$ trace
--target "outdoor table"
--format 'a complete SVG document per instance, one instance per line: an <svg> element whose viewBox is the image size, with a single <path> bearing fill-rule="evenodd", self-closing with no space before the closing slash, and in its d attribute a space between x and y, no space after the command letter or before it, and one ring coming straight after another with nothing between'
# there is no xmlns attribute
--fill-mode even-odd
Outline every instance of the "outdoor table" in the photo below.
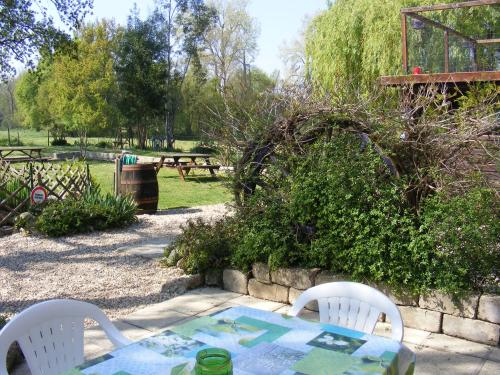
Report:
<svg viewBox="0 0 500 375"><path fill-rule="evenodd" d="M208 154L198 153L165 153L160 155L160 161L157 166L157 173L164 164L167 167L177 169L181 180L184 181L185 176L188 175L191 169L208 169L212 177L215 177L215 170L220 168L220 166L211 164L210 159L212 155ZM204 165L197 164L197 159L203 159L205 163ZM173 162L166 162L165 159L173 159ZM189 161L184 161L181 159L189 159Z"/></svg>
<svg viewBox="0 0 500 375"><path fill-rule="evenodd" d="M11 161L29 161L42 160L41 152L45 147L34 147L16 146L14 147L0 147L0 160ZM15 152L22 154L23 156L19 157L13 156L8 157Z"/></svg>
<svg viewBox="0 0 500 375"><path fill-rule="evenodd" d="M415 360L415 354L402 344L393 340L344 328L246 307L234 307L192 320L88 362L65 373L67 375L127 375L194 374L194 366L198 352L209 347L217 347L227 349L232 355L233 375L275 375L395 374L413 375Z"/></svg>

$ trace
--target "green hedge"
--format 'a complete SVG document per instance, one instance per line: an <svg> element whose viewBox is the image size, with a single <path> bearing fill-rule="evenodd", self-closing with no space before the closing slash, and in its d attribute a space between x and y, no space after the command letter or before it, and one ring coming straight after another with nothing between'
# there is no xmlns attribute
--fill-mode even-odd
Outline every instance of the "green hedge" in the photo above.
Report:
<svg viewBox="0 0 500 375"><path fill-rule="evenodd" d="M187 258L184 268L190 272L203 272L216 263L220 266L231 266L247 271L255 261L267 263L272 267L318 267L349 276L354 280L386 283L394 288L422 292L432 289L455 292L481 289L493 283L498 276L500 253L498 249L499 228L498 211L498 197L494 192L477 187L459 196L434 195L425 199L420 212L416 212L408 203L405 179L392 177L378 154L369 146L363 149L360 140L353 135L339 134L333 142L312 145L303 156L294 156L268 168L267 176L276 183L269 189L259 189L231 219L212 225L201 222L191 224L175 244ZM283 169L289 171L286 176L280 173Z"/></svg>

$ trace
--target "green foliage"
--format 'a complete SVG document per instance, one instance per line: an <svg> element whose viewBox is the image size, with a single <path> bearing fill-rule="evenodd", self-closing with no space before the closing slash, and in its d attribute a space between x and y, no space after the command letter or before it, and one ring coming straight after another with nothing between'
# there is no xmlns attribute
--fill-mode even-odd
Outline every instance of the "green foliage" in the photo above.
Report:
<svg viewBox="0 0 500 375"><path fill-rule="evenodd" d="M105 141L100 141L95 144L95 147L100 148L113 148L113 144L111 142Z"/></svg>
<svg viewBox="0 0 500 375"><path fill-rule="evenodd" d="M23 181L18 179L11 179L5 183L0 191L0 202L2 202L6 199L8 200L5 202L9 207L14 208L24 202L29 202L30 191L27 187L23 187ZM11 198L11 193L18 192L13 196Z"/></svg>
<svg viewBox="0 0 500 375"><path fill-rule="evenodd" d="M0 5L0 46L2 46L0 53L0 78L4 79L15 72L12 61L16 59L31 65L39 49L50 49L67 42L69 37L62 29L58 29L54 22L54 14L48 14L46 3L40 0L2 1ZM77 26L92 7L93 0L57 0L52 3L55 12L59 17L60 25L72 27Z"/></svg>
<svg viewBox="0 0 500 375"><path fill-rule="evenodd" d="M102 195L99 188L90 188L83 196L78 199L70 198L64 200L51 203L46 206L38 217L35 225L36 229L42 233L54 237L63 236L78 233L84 233L96 230L103 230L111 228L118 228L129 225L136 220L135 213L135 203L131 198L120 196L116 197L110 194Z"/></svg>
<svg viewBox="0 0 500 375"><path fill-rule="evenodd" d="M403 183L394 180L385 173L384 165L379 156L369 147L362 151L360 140L352 136L339 134L333 142L325 144L319 143L311 147L306 157L291 159L292 173L285 179L276 179L281 181L274 193L262 191L253 198L258 200L259 210L247 220L241 243L237 248L234 261L238 267L246 268L256 261L266 262L273 266L306 266L317 267L351 275L355 279L370 279L374 281L385 281L393 285L410 282L413 272L416 255L409 248L413 226L412 215L406 207Z"/></svg>
<svg viewBox="0 0 500 375"><path fill-rule="evenodd" d="M190 152L195 153L200 153L213 154L217 152L216 148L212 147L214 146L204 144L200 144L196 146L192 148L191 148Z"/></svg>
<svg viewBox="0 0 500 375"><path fill-rule="evenodd" d="M233 224L232 219L227 218L218 220L212 223L205 222L201 219L193 220L188 221L187 225L183 229L183 233L176 239L174 243L167 248L165 254L168 258L163 261L168 265L172 265L169 261L169 256L174 252L176 253L174 259L181 258L180 266L188 273L197 273L204 272L210 269L220 269L229 265L230 257L232 253L234 238L236 235L236 228Z"/></svg>
<svg viewBox="0 0 500 375"><path fill-rule="evenodd" d="M144 149L148 134L161 127L164 110L164 104L166 96L165 80L167 67L163 57L165 48L164 37L160 30L160 26L154 16L150 16L147 20L143 21L139 18L138 9L134 8L128 19L127 27L122 33L117 44L115 68L119 90L119 96L118 105L123 116L123 124L135 129L140 147Z"/></svg>
<svg viewBox="0 0 500 375"><path fill-rule="evenodd" d="M66 139L61 138L59 139L55 138L57 139L52 140L51 143L52 146L69 146L69 145Z"/></svg>
<svg viewBox="0 0 500 375"><path fill-rule="evenodd" d="M401 74L402 59L401 54L401 23L400 8L406 7L455 2L457 0L398 0L394 1L376 0L337 0L329 9L314 19L309 28L306 47L309 58L309 71L314 82L323 89L330 92L335 92L352 88L361 89L368 94L373 84L380 76ZM410 66L420 65L427 72L442 72L444 63L443 42L443 31L427 27L421 30L412 29L410 21L408 28L409 58ZM467 9L428 13L431 18L473 37L486 34L496 22L499 14L495 7L478 7ZM450 59L451 69L455 71L466 71L471 68L470 51L461 39L450 43ZM480 65L489 66L492 52L480 48Z"/></svg>
<svg viewBox="0 0 500 375"><path fill-rule="evenodd" d="M428 196L423 200L420 213L409 206L405 181L389 175L379 155L368 145L363 146L357 136L337 134L331 142L320 141L305 150L305 156L296 156L285 152L277 163L266 169L266 181L275 181L274 185L258 189L238 211L235 217L239 235L233 237L232 266L247 271L254 262L264 262L273 267L320 267L355 280L384 283L396 289L418 292L437 289L452 293L486 289L495 283L500 268L498 198L494 191L478 188L470 190L464 194L447 196L443 193Z"/></svg>
<svg viewBox="0 0 500 375"><path fill-rule="evenodd" d="M423 260L428 270L425 281L428 287L452 292L458 290L465 290L492 285L499 276L500 264L500 252L498 248L498 240L500 236L499 203L498 198L494 191L480 188L475 188L460 196L448 197L443 194L438 194L429 198L425 202L420 216L421 222L419 233L412 245L415 250L427 255L427 259Z"/></svg>

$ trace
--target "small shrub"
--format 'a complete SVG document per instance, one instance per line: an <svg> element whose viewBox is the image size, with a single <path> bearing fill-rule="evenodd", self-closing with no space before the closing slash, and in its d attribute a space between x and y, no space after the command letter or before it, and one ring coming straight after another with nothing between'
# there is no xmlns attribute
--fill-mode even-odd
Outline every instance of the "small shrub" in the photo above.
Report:
<svg viewBox="0 0 500 375"><path fill-rule="evenodd" d="M190 152L191 151L193 153L212 154L216 153L217 151L213 146L201 144L191 148Z"/></svg>
<svg viewBox="0 0 500 375"><path fill-rule="evenodd" d="M228 218L218 220L212 223L205 222L201 219L197 219L196 221L190 220L183 229L183 233L166 249L163 263L168 266L174 265L180 259L180 267L189 273L198 273L213 269L223 268L229 265L231 255L233 251L233 245L235 241L236 231L232 219Z"/></svg>
<svg viewBox="0 0 500 375"><path fill-rule="evenodd" d="M0 315L0 330L7 324L8 320L6 316L2 315Z"/></svg>
<svg viewBox="0 0 500 375"><path fill-rule="evenodd" d="M69 144L66 139L60 138L59 138L52 140L51 143L52 146L69 146Z"/></svg>
<svg viewBox="0 0 500 375"><path fill-rule="evenodd" d="M113 148L113 144L110 142L104 141L100 141L95 144L95 147L100 148L104 148L102 149L109 148L109 149Z"/></svg>
<svg viewBox="0 0 500 375"><path fill-rule="evenodd" d="M134 202L130 197L114 196L110 194L101 195L99 188L92 188L78 199L70 198L64 200L51 203L46 206L38 217L35 226L38 231L49 236L56 237L78 233L82 233L126 226L132 223L136 220L135 213L136 206Z"/></svg>

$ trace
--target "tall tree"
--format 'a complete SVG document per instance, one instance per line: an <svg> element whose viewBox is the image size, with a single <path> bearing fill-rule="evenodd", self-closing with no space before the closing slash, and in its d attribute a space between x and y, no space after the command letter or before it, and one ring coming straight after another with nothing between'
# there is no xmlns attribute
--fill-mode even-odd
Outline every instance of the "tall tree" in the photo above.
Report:
<svg viewBox="0 0 500 375"><path fill-rule="evenodd" d="M209 4L217 10L217 14L215 22L205 36L206 53L204 55L204 60L209 67L213 75L218 78L219 84L219 91L224 94L226 86L233 75L242 68L245 79L247 76L249 64L254 60L257 49L257 39L259 31L256 21L248 13L246 9L248 4L248 0L212 0Z"/></svg>
<svg viewBox="0 0 500 375"><path fill-rule="evenodd" d="M29 65L33 66L33 60L36 53L40 48L48 48L52 49L64 42L67 42L70 38L65 32L55 27L53 19L48 14L48 6L52 6L63 24L72 28L77 28L83 18L92 7L93 0L51 0L47 1L37 0L1 0L0 5L0 78L5 79L16 71L12 64L12 59L16 59Z"/></svg>
<svg viewBox="0 0 500 375"><path fill-rule="evenodd" d="M203 0L157 0L157 7L155 12L157 21L162 24L165 41L165 47L164 56L166 64L166 74L165 83L166 89L165 112L165 130L168 148L172 148L174 140L174 128L175 118L180 102L180 90L189 67L193 63L199 63L198 50L206 31L214 18L214 10L206 6Z"/></svg>
<svg viewBox="0 0 500 375"><path fill-rule="evenodd" d="M17 107L15 97L15 85L16 83L14 79L11 79L6 82L0 84L0 125L7 127L8 137L8 144L10 145L11 140L10 133L11 128L17 123L16 118Z"/></svg>
<svg viewBox="0 0 500 375"><path fill-rule="evenodd" d="M160 118L165 115L164 107L166 92L165 88L166 74L166 64L163 58L165 48L163 35L154 15L150 17L145 21L140 20L137 8L134 8L128 18L128 23L118 44L115 68L118 82L120 107L123 117L129 128L134 128L140 149L145 147L148 134L152 130L152 126L160 122Z"/></svg>
<svg viewBox="0 0 500 375"><path fill-rule="evenodd" d="M68 129L76 131L80 139L80 149L83 155L86 150L89 130L113 127L117 118L117 113L115 100L117 96L117 90L116 79L113 68L113 56L115 48L115 28L113 24L104 20L99 23L82 28L76 38L77 49L76 56L68 55L60 55L55 58L53 68L53 74L48 86L48 96L52 98L51 109L58 119L66 123Z"/></svg>
<svg viewBox="0 0 500 375"><path fill-rule="evenodd" d="M401 23L400 8L413 6L455 2L457 0L395 0L391 1L381 0L336 0L328 10L314 19L309 28L306 45L307 53L311 58L309 67L314 83L328 91L339 90L350 87L369 93L372 85L382 75L401 74ZM497 24L500 13L499 7L490 6L437 12L431 12L428 16L447 25L479 39L489 37L483 33L490 33L493 25ZM422 64L425 71L439 71L443 59L443 34L441 30L432 29L428 26L418 29L409 25L410 60L420 51L424 52L425 60L413 61L418 65ZM453 42L451 60L461 61L470 52L463 40Z"/></svg>

